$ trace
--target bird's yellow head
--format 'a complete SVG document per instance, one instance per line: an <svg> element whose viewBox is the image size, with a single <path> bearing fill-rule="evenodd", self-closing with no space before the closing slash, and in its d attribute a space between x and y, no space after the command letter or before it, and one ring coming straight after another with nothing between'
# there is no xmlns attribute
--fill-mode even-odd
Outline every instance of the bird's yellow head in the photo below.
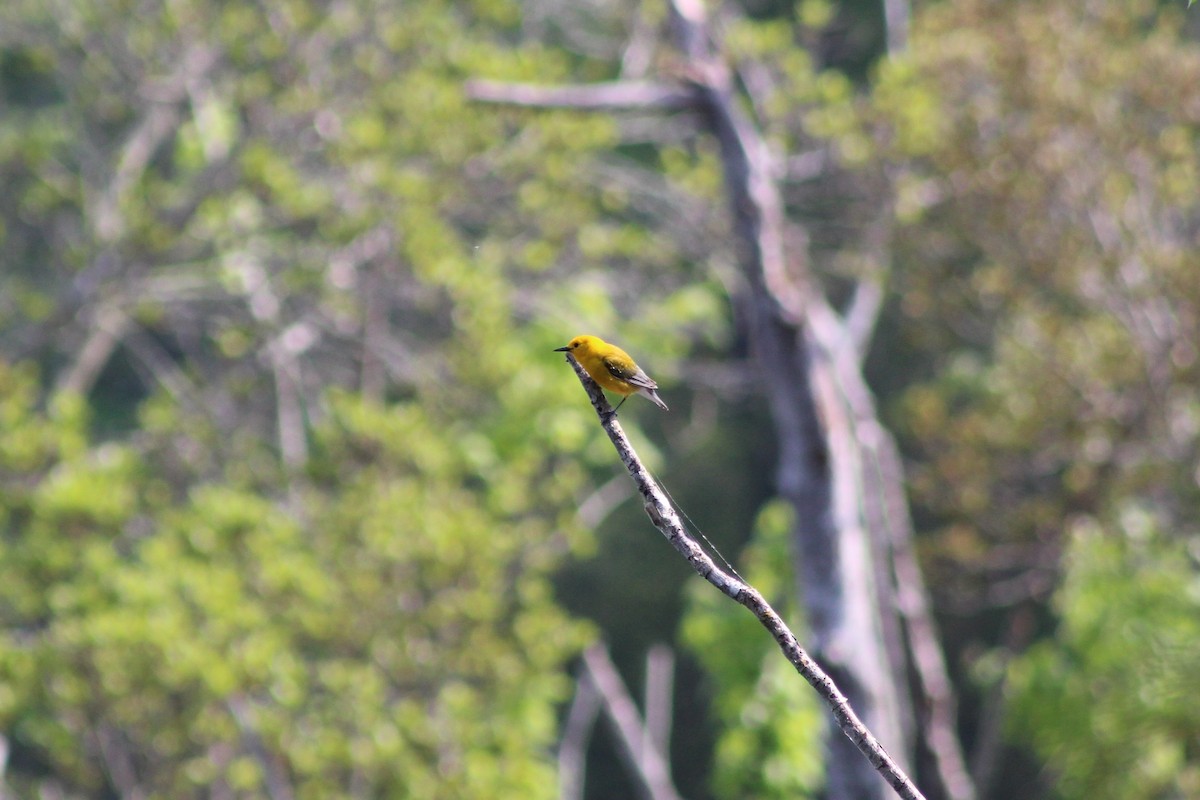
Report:
<svg viewBox="0 0 1200 800"><path fill-rule="evenodd" d="M575 337L564 347L556 348L554 352L567 352L572 354L578 358L585 356L600 348L604 343L599 337L588 335L580 335Z"/></svg>

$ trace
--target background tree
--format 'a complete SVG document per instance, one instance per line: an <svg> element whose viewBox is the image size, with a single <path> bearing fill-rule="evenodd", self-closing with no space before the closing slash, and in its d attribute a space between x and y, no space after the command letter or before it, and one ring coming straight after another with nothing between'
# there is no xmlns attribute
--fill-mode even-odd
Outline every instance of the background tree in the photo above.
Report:
<svg viewBox="0 0 1200 800"><path fill-rule="evenodd" d="M0 321L6 358L40 364L6 371L1 680L10 788L24 795L113 796L537 796L551 794L556 704L566 699L563 665L584 637L551 603L548 570L577 539L573 501L588 490L590 424L548 352L581 318L604 324L619 303L636 318L642 297L632 284L610 303L602 267L612 263L676 263L675 250L630 223L620 195L603 195L568 165L611 138L607 126L555 116L512 137L507 119L470 112L457 89L464 71L485 66L503 75L555 74L574 67L563 54L510 46L521 20L514 5L287 4L268 7L183 4L8 4L1 13L5 115L0 139L6 268ZM654 282L657 313L645 330L670 354L675 326L708 305L672 293L686 281L673 275ZM587 230L603 203L614 211Z"/></svg>
<svg viewBox="0 0 1200 800"><path fill-rule="evenodd" d="M937 355L894 411L914 460L912 489L926 528L925 558L956 662L993 692L975 726L977 777L1000 797L1014 792L1066 797L1182 797L1193 791L1196 757L1191 750L1200 719L1173 702L1190 648L1171 645L1187 635L1190 600L1162 588L1196 573L1197 433L1197 245L1196 46L1184 27L1184 10L1167 4L967 3L930 7L916 19L910 58L882 73L876 103L892 121L892 151L906 156L897 205L901 220L898 323L915 349ZM1034 790L1020 759L995 750L1006 706L1011 709L1011 741L1031 745L1051 769ZM1034 638L1041 640L1028 657L1011 662L1012 685L1004 685L1005 663ZM1065 570L1066 580L1051 609L1046 604Z"/></svg>

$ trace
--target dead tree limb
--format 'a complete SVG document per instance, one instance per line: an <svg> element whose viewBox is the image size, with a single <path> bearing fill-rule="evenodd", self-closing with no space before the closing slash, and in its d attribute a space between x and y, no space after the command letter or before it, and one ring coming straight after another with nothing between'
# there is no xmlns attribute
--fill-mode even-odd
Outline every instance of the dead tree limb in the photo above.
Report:
<svg viewBox="0 0 1200 800"><path fill-rule="evenodd" d="M783 166L775 164L764 138L741 109L730 70L713 45L703 6L694 0L675 0L670 7L677 46L684 52L701 107L699 111L719 145L741 266L752 291L747 308L753 346L766 389L779 444L778 489L796 511L797 570L813 634L814 657L835 679L902 763L907 763L906 732L911 726L902 662L894 664L885 642L894 623L887 602L891 582L878 581L886 572L863 513L862 459L854 436L853 411L839 400L833 354L858 361L852 348L837 354L822 348L812 318L828 309L825 319L836 319L808 267L808 234L799 224L788 224L777 182ZM829 739L828 793L834 799L880 797L880 789L843 739Z"/></svg>
<svg viewBox="0 0 1200 800"><path fill-rule="evenodd" d="M587 749L596 718L600 710L601 700L599 692L585 670L576 680L576 690L568 711L558 749L559 800L583 800Z"/></svg>
<svg viewBox="0 0 1200 800"><path fill-rule="evenodd" d="M826 672L809 656L785 622L756 589L720 568L683 526L673 505L638 457L600 388L569 353L567 358L588 394L603 426L644 500L644 507L651 521L700 576L732 599L750 610L776 641L784 655L830 707L838 727L904 800L924 800L924 796L858 717L845 696Z"/></svg>
<svg viewBox="0 0 1200 800"><path fill-rule="evenodd" d="M672 719L674 678L674 654L670 647L660 643L651 647L647 654L644 698L645 736L644 748L649 752L657 752L668 756L670 749L670 735Z"/></svg>
<svg viewBox="0 0 1200 800"><path fill-rule="evenodd" d="M631 770L637 777L648 800L682 800L672 782L666 755L649 745L646 728L632 698L626 688L604 645L598 644L587 649L582 656L587 675L602 699L602 708L612 724L622 751Z"/></svg>
<svg viewBox="0 0 1200 800"><path fill-rule="evenodd" d="M473 80L466 83L465 90L469 98L478 101L537 108L571 108L583 110L616 110L632 108L646 108L666 110L680 110L689 107L694 101L692 93L685 88L674 84L645 81L624 81L579 85L555 86Z"/></svg>

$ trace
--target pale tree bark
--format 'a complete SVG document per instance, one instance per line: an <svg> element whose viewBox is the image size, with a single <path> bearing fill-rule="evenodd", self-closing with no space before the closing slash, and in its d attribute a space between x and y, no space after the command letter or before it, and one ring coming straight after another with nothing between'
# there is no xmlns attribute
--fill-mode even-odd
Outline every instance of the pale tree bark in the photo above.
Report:
<svg viewBox="0 0 1200 800"><path fill-rule="evenodd" d="M560 800L583 800L587 749L595 721L601 709L601 696L586 672L577 678L575 693L565 719L557 756Z"/></svg>
<svg viewBox="0 0 1200 800"><path fill-rule="evenodd" d="M645 710L645 734L642 751L649 753L657 752L668 756L670 751L670 734L672 722L674 678L674 654L670 648L662 644L656 644L648 651L646 661L646 673L643 706Z"/></svg>
<svg viewBox="0 0 1200 800"><path fill-rule="evenodd" d="M673 682L674 655L666 645L656 645L647 653L647 670L644 697L644 715L639 713L604 645L597 642L584 653L574 695L564 723L558 754L560 800L581 800L584 794L586 752L597 717L603 712L611 724L622 760L640 791L649 800L680 800L672 783L668 758Z"/></svg>
<svg viewBox="0 0 1200 800"><path fill-rule="evenodd" d="M594 645L584 652L583 663L588 681L594 686L602 700L601 706L611 724L624 759L630 771L637 779L641 793L648 800L681 800L671 778L667 755L653 745L648 728L603 645Z"/></svg>
<svg viewBox="0 0 1200 800"><path fill-rule="evenodd" d="M815 347L809 321L812 308L824 302L808 272L806 235L793 226L785 246L785 216L770 153L763 139L737 105L730 68L715 54L701 4L693 0L672 5L676 42L683 49L707 120L719 143L742 269L752 289L747 307L753 344L775 423L778 447L777 488L796 511L797 574L812 630L812 653L887 750L907 771L911 769L899 699L904 695L904 672L889 661L876 591L874 553L860 513L857 454L843 407L835 402L828 354ZM828 737L827 794L830 800L852 800L883 797L883 787L849 742L837 735Z"/></svg>

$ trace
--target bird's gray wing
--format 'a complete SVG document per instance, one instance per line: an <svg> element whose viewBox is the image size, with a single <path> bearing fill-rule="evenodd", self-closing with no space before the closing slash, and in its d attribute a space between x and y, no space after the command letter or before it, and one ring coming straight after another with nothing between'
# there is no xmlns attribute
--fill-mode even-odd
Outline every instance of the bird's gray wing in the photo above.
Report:
<svg viewBox="0 0 1200 800"><path fill-rule="evenodd" d="M617 361L605 358L604 362L606 367L612 375L635 386L647 389L657 389L657 383L653 380L641 369L635 366L633 370L624 367Z"/></svg>

